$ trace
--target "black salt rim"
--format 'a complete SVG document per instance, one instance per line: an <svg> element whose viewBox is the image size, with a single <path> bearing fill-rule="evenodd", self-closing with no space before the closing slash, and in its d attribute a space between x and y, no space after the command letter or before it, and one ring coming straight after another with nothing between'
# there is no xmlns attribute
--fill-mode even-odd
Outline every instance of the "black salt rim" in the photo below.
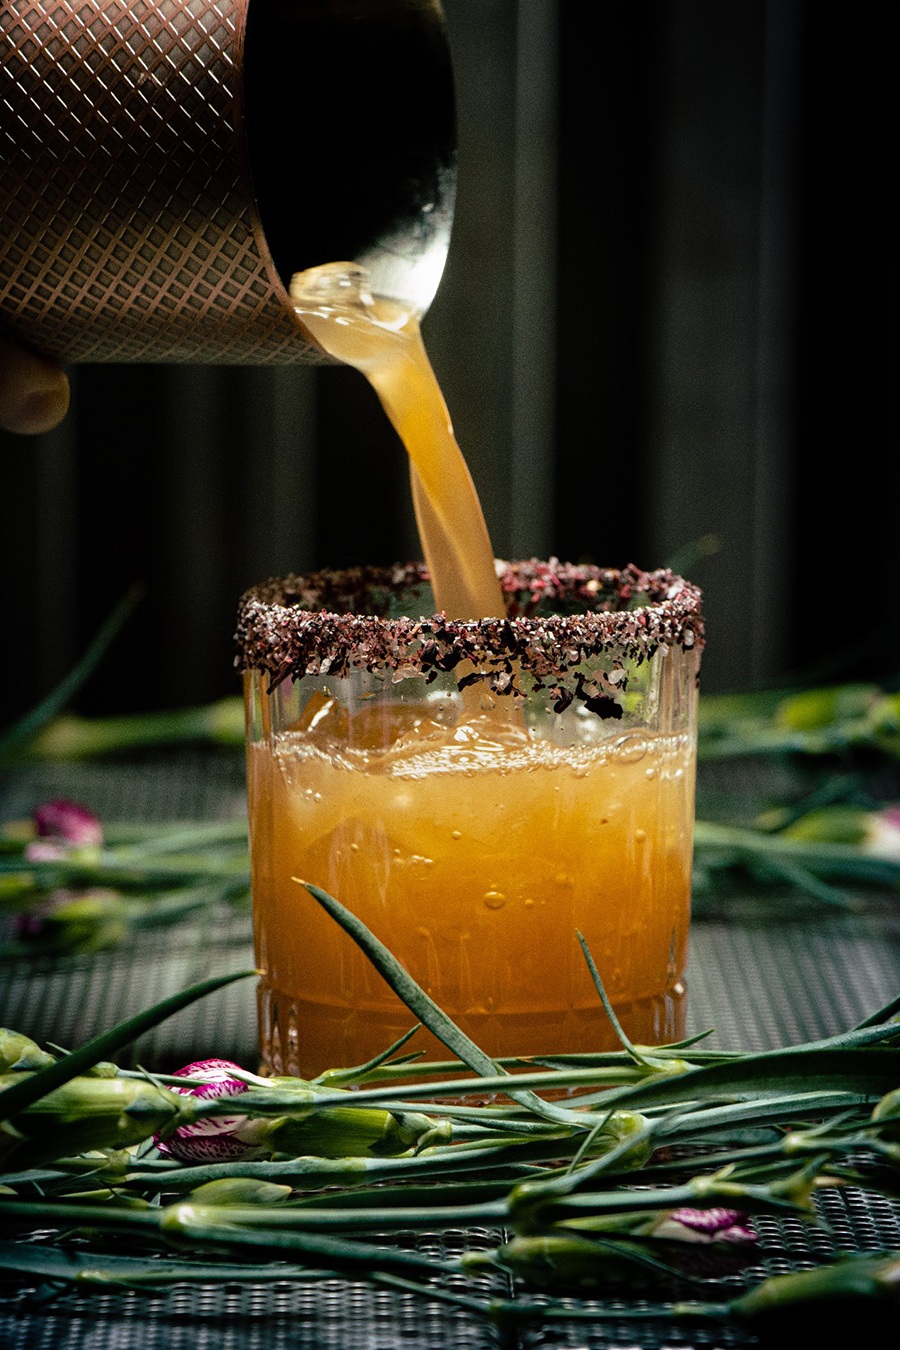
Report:
<svg viewBox="0 0 900 1350"><path fill-rule="evenodd" d="M239 605L235 665L240 672L254 670L267 675L270 690L287 678L327 675L340 678L358 670L390 673L392 677L424 676L428 682L463 665L458 687L484 682L493 693L523 696L532 689L548 689L559 712L577 698L602 716L621 716L617 695L627 686L627 663L642 664L658 650L674 646L699 654L705 642L699 589L666 569L646 573L632 565L620 570L550 561L496 564L507 603L508 617L464 622L436 615L416 619L386 616L398 596L428 582L428 573L421 564L328 571L271 580L246 592ZM529 689L521 688L521 676L530 675Z"/></svg>

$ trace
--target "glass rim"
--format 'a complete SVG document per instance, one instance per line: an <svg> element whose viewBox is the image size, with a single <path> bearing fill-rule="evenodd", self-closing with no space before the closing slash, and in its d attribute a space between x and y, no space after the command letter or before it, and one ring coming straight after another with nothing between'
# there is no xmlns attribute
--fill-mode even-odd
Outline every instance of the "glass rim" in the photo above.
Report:
<svg viewBox="0 0 900 1350"><path fill-rule="evenodd" d="M627 663L643 664L658 651L674 647L699 655L705 643L700 589L666 568L647 572L632 564L620 569L552 560L496 563L497 572L508 606L507 616L473 621L451 620L441 613L412 618L389 613L399 596L429 583L427 568L416 563L322 571L273 579L247 590L239 602L235 665L239 672L256 671L268 677L270 691L283 681L310 676L342 678L356 671L389 672L394 681L421 675L430 683L445 672L456 672L458 688L484 681L494 694L524 695L534 689L549 689L560 712L576 697L602 716L609 701L625 687ZM601 689L592 673L586 678L583 663L605 657ZM532 688L523 691L517 680L527 671Z"/></svg>

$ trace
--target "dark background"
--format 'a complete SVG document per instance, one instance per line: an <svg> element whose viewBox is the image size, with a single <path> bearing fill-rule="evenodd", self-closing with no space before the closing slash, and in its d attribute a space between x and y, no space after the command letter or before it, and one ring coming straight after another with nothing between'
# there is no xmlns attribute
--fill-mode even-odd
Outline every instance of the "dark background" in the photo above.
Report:
<svg viewBox="0 0 900 1350"><path fill-rule="evenodd" d="M497 553L655 566L676 559L706 591L709 642L702 681L707 690L745 687L788 675L893 678L900 669L896 571L900 474L897 438L897 79L899 11L891 5L840 7L805 0L650 0L582 5L541 0L445 0L457 82L460 146L459 200L450 261L424 334L482 498ZM108 713L196 703L238 691L230 656L235 601L246 585L287 570L416 555L404 456L362 377L340 368L90 367L73 371L73 409L61 429L43 438L1 437L0 548L3 568L5 713L22 712L66 673L121 594L139 580L146 596L76 704L83 712Z"/></svg>

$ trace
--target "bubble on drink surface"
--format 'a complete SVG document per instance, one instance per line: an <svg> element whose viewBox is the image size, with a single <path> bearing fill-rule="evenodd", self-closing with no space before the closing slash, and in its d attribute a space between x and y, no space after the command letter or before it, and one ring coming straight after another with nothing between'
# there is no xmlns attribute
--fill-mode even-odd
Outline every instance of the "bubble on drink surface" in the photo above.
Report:
<svg viewBox="0 0 900 1350"><path fill-rule="evenodd" d="M633 764L640 762L648 752L648 744L644 735L639 732L632 732L618 738L613 745L616 756L622 763Z"/></svg>
<svg viewBox="0 0 900 1350"><path fill-rule="evenodd" d="M506 903L506 897L504 893L496 890L488 890L484 896L484 903L489 909L498 910L504 907Z"/></svg>

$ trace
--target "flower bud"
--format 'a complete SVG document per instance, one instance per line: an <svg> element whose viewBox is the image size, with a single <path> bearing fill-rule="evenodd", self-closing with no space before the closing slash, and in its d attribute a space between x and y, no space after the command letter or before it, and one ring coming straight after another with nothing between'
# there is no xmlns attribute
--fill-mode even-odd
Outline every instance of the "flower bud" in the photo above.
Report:
<svg viewBox="0 0 900 1350"><path fill-rule="evenodd" d="M111 889L98 887L80 891L58 887L39 903L13 917L13 930L18 940L33 951L51 955L78 952L93 952L119 945L128 932L128 906L123 896Z"/></svg>
<svg viewBox="0 0 900 1350"><path fill-rule="evenodd" d="M255 1204L272 1205L284 1202L292 1193L292 1187L253 1178L225 1177L204 1183L190 1191L184 1198L185 1203L203 1206L250 1206Z"/></svg>
<svg viewBox="0 0 900 1350"><path fill-rule="evenodd" d="M49 839L56 843L76 848L100 848L103 842L103 834L100 819L80 803L60 798L49 801L36 809L33 814L37 835L42 839Z"/></svg>
<svg viewBox="0 0 900 1350"><path fill-rule="evenodd" d="M714 1242L755 1243L758 1237L747 1224L747 1216L740 1211L723 1207L714 1207L706 1209L685 1207L658 1214L650 1231L653 1236L670 1238L699 1243Z"/></svg>
<svg viewBox="0 0 900 1350"><path fill-rule="evenodd" d="M871 814L863 847L865 852L873 856L900 863L900 806L891 805Z"/></svg>
<svg viewBox="0 0 900 1350"><path fill-rule="evenodd" d="M862 1304L878 1303L882 1307L900 1304L900 1258L897 1253L871 1254L858 1253L817 1268L771 1277L731 1302L732 1311L747 1317L775 1319L797 1313L803 1318L817 1312L831 1319L840 1311L858 1305L857 1318L863 1313ZM842 1333L863 1330L858 1324L841 1328ZM873 1344L886 1345L888 1341L876 1339ZM851 1344L842 1334L840 1345ZM829 1323L833 1333L841 1324ZM795 1325L808 1329L801 1320ZM896 1326L896 1315L891 1321L891 1327ZM830 1345L838 1344L838 1340L828 1340ZM879 1315L873 1308L872 1314L876 1319Z"/></svg>
<svg viewBox="0 0 900 1350"><path fill-rule="evenodd" d="M244 1115L203 1117L194 1123L180 1126L170 1135L155 1138L161 1154L186 1162L238 1160L257 1156L259 1151L252 1137L252 1125ZM203 1080L197 1084L172 1089L177 1094L205 1099L238 1096L247 1091L247 1084L233 1073L240 1067L232 1062L220 1059L209 1059L192 1063L176 1071L174 1076ZM242 1130L251 1137L241 1138Z"/></svg>
<svg viewBox="0 0 900 1350"><path fill-rule="evenodd" d="M446 1127L442 1131L431 1118L416 1112L391 1112L385 1109L350 1106L315 1109L302 1116L285 1116L271 1122L263 1130L267 1147L277 1153L292 1156L308 1155L326 1158L397 1156L449 1133Z"/></svg>
<svg viewBox="0 0 900 1350"><path fill-rule="evenodd" d="M509 1271L529 1285L539 1289L592 1290L604 1285L648 1283L648 1273L626 1257L618 1255L608 1242L595 1240L572 1233L547 1234L516 1236L492 1252L474 1252L464 1254L461 1263L466 1270L474 1274L482 1273L498 1266Z"/></svg>
<svg viewBox="0 0 900 1350"><path fill-rule="evenodd" d="M0 1156L14 1156L17 1166L32 1166L64 1156L73 1156L95 1150L119 1150L144 1141L179 1114L179 1099L174 1093L142 1079L78 1076L48 1093L0 1126ZM15 1073L0 1079L0 1089L22 1081L22 1074Z"/></svg>
<svg viewBox="0 0 900 1350"><path fill-rule="evenodd" d="M877 1133L879 1138L894 1141L900 1140L900 1088L893 1090L881 1098L872 1112L872 1121L877 1123L880 1127Z"/></svg>
<svg viewBox="0 0 900 1350"><path fill-rule="evenodd" d="M34 1071L47 1067L54 1062L53 1057L40 1049L34 1041L19 1033L0 1027L0 1073Z"/></svg>
<svg viewBox="0 0 900 1350"><path fill-rule="evenodd" d="M856 846L864 843L868 834L872 813L865 808L844 804L833 804L805 813L781 831L784 837L807 843L830 843Z"/></svg>

